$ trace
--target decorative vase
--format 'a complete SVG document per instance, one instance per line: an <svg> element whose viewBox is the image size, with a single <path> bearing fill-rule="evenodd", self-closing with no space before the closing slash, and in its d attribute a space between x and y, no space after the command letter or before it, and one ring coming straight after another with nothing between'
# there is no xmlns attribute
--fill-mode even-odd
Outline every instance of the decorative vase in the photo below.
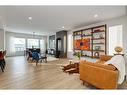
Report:
<svg viewBox="0 0 127 95"><path fill-rule="evenodd" d="M116 49L115 50L119 55L120 53L120 51L121 53L123 49L121 48L123 47L118 46L114 48Z"/></svg>

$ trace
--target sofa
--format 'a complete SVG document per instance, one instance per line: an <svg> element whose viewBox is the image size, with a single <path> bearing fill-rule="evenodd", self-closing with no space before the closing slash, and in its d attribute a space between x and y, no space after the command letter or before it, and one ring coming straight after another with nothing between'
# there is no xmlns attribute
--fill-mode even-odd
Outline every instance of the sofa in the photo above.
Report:
<svg viewBox="0 0 127 95"><path fill-rule="evenodd" d="M96 88L103 89L116 89L118 86L118 70L112 65L105 65L104 63L112 58L112 56L102 55L101 55L99 60L98 61L94 63L86 61L81 61L79 66L79 70L80 78L83 82L83 84L86 83L90 84L96 87Z"/></svg>

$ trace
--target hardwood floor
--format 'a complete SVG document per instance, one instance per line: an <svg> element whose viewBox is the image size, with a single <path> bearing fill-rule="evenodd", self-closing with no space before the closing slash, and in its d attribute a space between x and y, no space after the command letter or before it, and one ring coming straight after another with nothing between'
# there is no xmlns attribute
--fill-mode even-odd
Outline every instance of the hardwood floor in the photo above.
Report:
<svg viewBox="0 0 127 95"><path fill-rule="evenodd" d="M94 89L94 87L87 87L82 85L82 81L80 81L79 76L78 74L69 75L69 74L63 72L60 67L61 67L61 65L67 64L68 60L67 59L63 59L47 62L49 63L42 63L37 65L39 66L35 66L35 63L27 63L26 58L22 56L23 57L10 57L6 58L6 62L7 64L6 69L4 73L0 72L0 89ZM127 83L125 83L119 88L125 88L127 87Z"/></svg>
<svg viewBox="0 0 127 95"><path fill-rule="evenodd" d="M1 72L0 75L0 89L85 89L86 87L82 85L82 83L79 79L79 75L68 75L67 73L63 73L60 67L61 67L61 65L66 63L69 61L66 59L62 59L46 63L42 63L37 66L35 66L35 63L27 63L26 59L23 57L10 57L5 59L7 64L6 69L4 73Z"/></svg>

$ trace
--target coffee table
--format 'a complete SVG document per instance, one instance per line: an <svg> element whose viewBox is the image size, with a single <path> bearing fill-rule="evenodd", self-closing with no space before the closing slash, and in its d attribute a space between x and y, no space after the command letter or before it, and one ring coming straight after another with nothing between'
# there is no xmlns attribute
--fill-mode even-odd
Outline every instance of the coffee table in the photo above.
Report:
<svg viewBox="0 0 127 95"><path fill-rule="evenodd" d="M62 70L67 73L71 74L75 73L79 73L79 60L69 60L69 64L65 66L64 65Z"/></svg>

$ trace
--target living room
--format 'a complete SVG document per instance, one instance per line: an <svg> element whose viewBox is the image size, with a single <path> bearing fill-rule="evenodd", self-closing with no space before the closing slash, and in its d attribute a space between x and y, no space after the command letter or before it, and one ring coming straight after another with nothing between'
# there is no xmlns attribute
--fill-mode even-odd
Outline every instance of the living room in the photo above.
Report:
<svg viewBox="0 0 127 95"><path fill-rule="evenodd" d="M4 68L0 73L1 79L0 85L0 89L99 89L127 89L126 75L125 71L124 79L118 85L118 76L119 68L115 67L114 64L110 64L110 66L103 66L98 65L98 67L92 66L90 65L91 63L100 62L108 64L112 59L120 56L117 63L121 62L123 68L121 68L127 72L127 64L126 66L127 58L127 43L126 45L127 37L127 6L0 6L0 51L5 52L4 60L6 64ZM44 56L39 57L41 61L31 59L29 53L34 51L35 52L39 52L39 54L44 54ZM101 80L98 79L99 71L101 76ZM107 55L111 55L110 57L106 57ZM92 72L92 76L89 76L91 73ZM78 62L78 67L76 66ZM92 69L91 67L96 67ZM106 83L110 83L107 85ZM125 62L124 64L123 59Z"/></svg>

